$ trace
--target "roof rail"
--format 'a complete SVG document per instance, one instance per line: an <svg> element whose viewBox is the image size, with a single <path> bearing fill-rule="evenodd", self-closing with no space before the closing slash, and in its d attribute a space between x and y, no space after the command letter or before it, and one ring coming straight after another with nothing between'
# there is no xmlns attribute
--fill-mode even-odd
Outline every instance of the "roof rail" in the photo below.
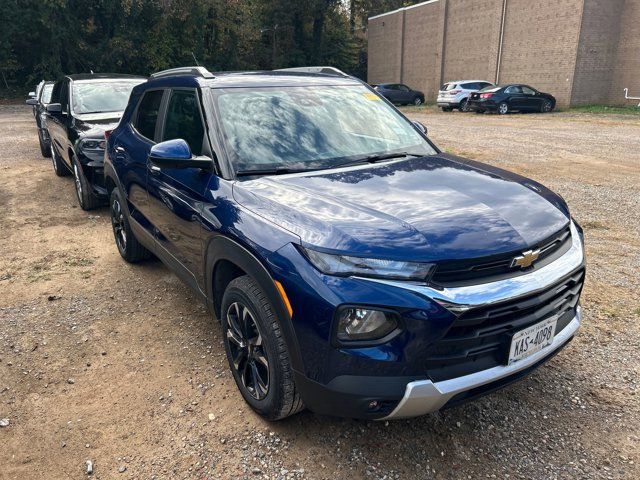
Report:
<svg viewBox="0 0 640 480"><path fill-rule="evenodd" d="M206 78L215 78L213 74L204 67L200 66L190 66L188 67L181 67L170 69L165 70L154 73L150 77L154 79L182 75L192 75L201 77Z"/></svg>
<svg viewBox="0 0 640 480"><path fill-rule="evenodd" d="M274 70L275 71L293 72L306 73L310 73L332 75L336 76L349 77L349 75L342 71L334 67L328 66L307 66L305 67L298 67L278 69Z"/></svg>

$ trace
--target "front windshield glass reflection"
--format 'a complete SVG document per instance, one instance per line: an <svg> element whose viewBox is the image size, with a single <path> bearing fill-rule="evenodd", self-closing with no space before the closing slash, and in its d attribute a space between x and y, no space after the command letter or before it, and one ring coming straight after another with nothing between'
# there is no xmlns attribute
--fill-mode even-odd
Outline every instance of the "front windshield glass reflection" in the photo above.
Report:
<svg viewBox="0 0 640 480"><path fill-rule="evenodd" d="M300 87L231 88L213 90L223 136L236 170L257 170L271 168L306 169L334 167L350 159L388 153L403 152L419 155L432 155L436 153L427 141L417 132L413 126L376 95L363 86L306 86Z"/></svg>

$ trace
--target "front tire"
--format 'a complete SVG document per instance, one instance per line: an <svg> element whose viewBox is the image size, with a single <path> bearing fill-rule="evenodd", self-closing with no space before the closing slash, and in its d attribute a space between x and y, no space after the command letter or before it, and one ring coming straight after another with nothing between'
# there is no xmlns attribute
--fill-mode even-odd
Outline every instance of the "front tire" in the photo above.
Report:
<svg viewBox="0 0 640 480"><path fill-rule="evenodd" d="M295 384L286 344L273 308L263 291L250 276L242 276L231 281L224 293L221 310L223 335L226 354L235 381L245 401L260 415L270 420L279 420L295 414L304 409L304 405L297 391Z"/></svg>
<svg viewBox="0 0 640 480"><path fill-rule="evenodd" d="M554 108L553 102L552 102L549 100L545 100L542 105L541 108L541 113L550 113Z"/></svg>
<svg viewBox="0 0 640 480"><path fill-rule="evenodd" d="M93 193L90 185L83 172L80 164L76 157L72 157L74 181L76 193L79 204L83 210L88 211L99 207L102 203L98 197Z"/></svg>
<svg viewBox="0 0 640 480"><path fill-rule="evenodd" d="M500 115L506 115L509 111L509 105L505 102L501 102L498 106L497 110Z"/></svg>
<svg viewBox="0 0 640 480"><path fill-rule="evenodd" d="M112 227L117 248L123 259L129 263L136 263L149 258L151 254L137 239L132 231L126 214L123 206L124 204L117 188L114 188L110 197L110 212Z"/></svg>
<svg viewBox="0 0 640 480"><path fill-rule="evenodd" d="M50 141L44 140L43 130L39 128L38 132L38 136L40 149L41 151L41 155L46 158L50 158L51 156L51 150Z"/></svg>
<svg viewBox="0 0 640 480"><path fill-rule="evenodd" d="M62 177L69 176L70 172L66 166L62 161L56 151L54 145L53 147L53 142L50 142L50 146L51 156L53 167L55 173L58 177Z"/></svg>

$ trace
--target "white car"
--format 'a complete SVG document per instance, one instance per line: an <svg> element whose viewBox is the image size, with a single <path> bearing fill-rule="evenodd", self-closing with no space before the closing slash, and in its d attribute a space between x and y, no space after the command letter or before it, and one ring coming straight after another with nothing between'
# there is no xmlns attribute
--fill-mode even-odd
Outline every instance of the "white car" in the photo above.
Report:
<svg viewBox="0 0 640 480"><path fill-rule="evenodd" d="M441 88L438 95L437 104L444 111L451 111L456 108L464 112L468 111L467 103L471 94L489 86L493 86L493 83L481 80L464 80L445 83Z"/></svg>

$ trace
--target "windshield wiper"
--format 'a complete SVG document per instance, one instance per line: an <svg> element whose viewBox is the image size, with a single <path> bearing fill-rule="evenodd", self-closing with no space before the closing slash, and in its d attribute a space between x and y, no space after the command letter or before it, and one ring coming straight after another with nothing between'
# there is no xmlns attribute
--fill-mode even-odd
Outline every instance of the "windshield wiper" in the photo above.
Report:
<svg viewBox="0 0 640 480"><path fill-rule="evenodd" d="M411 157L422 157L426 155L408 152L398 152L394 153L371 155L365 156L353 161L348 162L343 164L335 165L338 167L351 166L369 163L375 163L380 161L398 158Z"/></svg>
<svg viewBox="0 0 640 480"><path fill-rule="evenodd" d="M295 169L283 167L279 167L277 168L253 169L244 170L240 170L236 172L236 177L254 176L277 175L287 174L292 173L297 173L311 171L314 169Z"/></svg>

